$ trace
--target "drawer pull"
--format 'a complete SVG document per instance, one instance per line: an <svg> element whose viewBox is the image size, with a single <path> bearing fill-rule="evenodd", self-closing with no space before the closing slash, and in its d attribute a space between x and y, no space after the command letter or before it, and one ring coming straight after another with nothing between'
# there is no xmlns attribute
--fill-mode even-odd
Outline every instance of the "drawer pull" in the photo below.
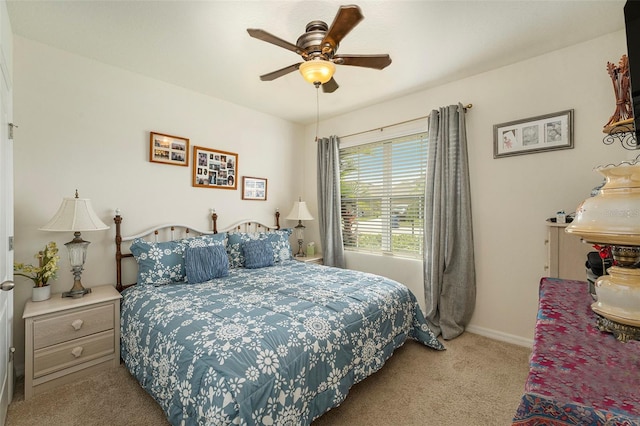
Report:
<svg viewBox="0 0 640 426"><path fill-rule="evenodd" d="M83 320L79 319L75 319L71 324L73 328L77 331L80 330L83 324Z"/></svg>
<svg viewBox="0 0 640 426"><path fill-rule="evenodd" d="M81 356L83 351L83 347L80 346L73 348L71 352L74 357L77 358Z"/></svg>

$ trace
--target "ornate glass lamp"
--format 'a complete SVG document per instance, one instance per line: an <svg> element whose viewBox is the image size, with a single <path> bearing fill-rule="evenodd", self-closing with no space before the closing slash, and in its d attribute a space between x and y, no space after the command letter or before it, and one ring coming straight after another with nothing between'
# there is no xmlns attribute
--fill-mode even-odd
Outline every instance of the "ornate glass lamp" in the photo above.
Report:
<svg viewBox="0 0 640 426"><path fill-rule="evenodd" d="M62 294L62 297L69 297L78 298L91 291L91 288L84 288L81 282L81 276L86 257L87 249L90 242L86 241L81 238L81 232L86 231L108 230L110 228L100 220L92 208L90 199L79 198L77 189L75 193L75 198L64 198L60 207L55 215L47 224L40 228L39 230L61 232L74 232L74 239L65 244L68 250L70 263L74 277L74 282L73 286L69 291Z"/></svg>
<svg viewBox="0 0 640 426"><path fill-rule="evenodd" d="M588 242L609 245L613 254L615 265L606 270L608 275L603 275L596 281L595 288L597 300L591 307L601 317L597 324L602 330L611 331L619 339L640 338L640 164L624 162L618 165L601 167L596 170L606 177L606 182L597 195L586 200L578 207L574 221L566 228L566 232L578 235Z"/></svg>
<svg viewBox="0 0 640 426"><path fill-rule="evenodd" d="M305 226L302 224L302 220L314 220L308 209L305 202L301 201L301 197L299 201L295 202L290 212L286 217L286 219L291 220L298 220L298 225L295 227L297 240L298 240L299 248L298 253L295 254L296 257L305 257L306 255L302 248L303 244L304 236L304 230Z"/></svg>

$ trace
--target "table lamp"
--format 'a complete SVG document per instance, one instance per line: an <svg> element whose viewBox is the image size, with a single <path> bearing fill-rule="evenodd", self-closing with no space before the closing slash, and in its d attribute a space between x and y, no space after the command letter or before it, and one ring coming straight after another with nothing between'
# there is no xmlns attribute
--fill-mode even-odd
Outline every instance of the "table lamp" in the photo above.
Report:
<svg viewBox="0 0 640 426"><path fill-rule="evenodd" d="M40 229L44 231L67 232L74 232L74 239L65 244L68 250L70 263L74 277L74 283L72 288L67 292L62 293L62 297L68 297L79 298L90 292L91 288L84 288L81 282L81 276L86 257L87 249L90 242L86 241L81 238L81 232L103 230L110 228L100 220L92 208L90 199L79 198L77 189L75 193L75 198L64 198L60 207L52 219Z"/></svg>
<svg viewBox="0 0 640 426"><path fill-rule="evenodd" d="M304 230L305 226L302 224L302 220L314 220L308 209L305 202L301 201L301 196L298 201L294 202L294 204L290 212L286 217L287 220L297 220L299 224L295 226L295 227L299 248L298 253L295 254L295 257L305 257L306 255L302 248L303 244L304 234Z"/></svg>
<svg viewBox="0 0 640 426"><path fill-rule="evenodd" d="M640 339L640 165L634 161L596 168L605 177L606 182L597 195L582 202L578 207L574 221L566 228L566 232L580 236L587 242L610 246L615 265L607 269L606 273L595 282L596 300L590 307L599 315L598 326L601 330L612 332L619 340Z"/></svg>

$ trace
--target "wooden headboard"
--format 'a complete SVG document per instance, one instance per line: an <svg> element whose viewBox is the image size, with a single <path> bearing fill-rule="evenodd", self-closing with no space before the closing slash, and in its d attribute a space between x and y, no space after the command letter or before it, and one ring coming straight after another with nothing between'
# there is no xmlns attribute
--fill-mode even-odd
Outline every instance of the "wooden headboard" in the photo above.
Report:
<svg viewBox="0 0 640 426"><path fill-rule="evenodd" d="M173 240L179 238L187 238L193 235L191 234L202 235L218 234L217 224L218 216L214 210L211 214L212 230L208 231L201 230L181 224L164 224L146 230L135 235L127 236L122 236L121 228L122 220L119 210L116 210L116 214L114 220L116 231L115 241L116 245L116 288L119 292L137 283L123 285L122 280L122 260L128 258L133 258L133 253L123 253L122 248L123 243L130 242L137 238L153 237L154 242L159 242L161 238L166 241ZM279 219L281 214L276 210L275 214L276 222L275 226L266 225L256 220L242 220L224 228L220 232L255 232L275 230L280 229Z"/></svg>

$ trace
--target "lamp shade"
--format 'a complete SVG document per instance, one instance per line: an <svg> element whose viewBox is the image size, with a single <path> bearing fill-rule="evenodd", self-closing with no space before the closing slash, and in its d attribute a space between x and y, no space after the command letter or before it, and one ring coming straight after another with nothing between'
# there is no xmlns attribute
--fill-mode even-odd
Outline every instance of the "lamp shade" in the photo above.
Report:
<svg viewBox="0 0 640 426"><path fill-rule="evenodd" d="M102 222L94 211L92 207L90 199L80 198L75 198L64 198L60 207L54 216L49 222L39 229L45 231L72 231L76 232L105 230L110 228Z"/></svg>
<svg viewBox="0 0 640 426"><path fill-rule="evenodd" d="M318 83L323 84L331 80L335 72L335 66L332 62L319 59L315 59L300 63L299 70L305 80L313 84Z"/></svg>
<svg viewBox="0 0 640 426"><path fill-rule="evenodd" d="M596 170L606 178L606 183L597 195L586 200L578 207L574 221L566 228L566 232L578 235L588 242L618 245L627 245L640 246L640 164L621 163L620 165L600 167Z"/></svg>
<svg viewBox="0 0 640 426"><path fill-rule="evenodd" d="M297 221L306 220L312 220L314 219L307 207L305 201L296 201L293 206L290 212L286 217L287 220L299 220Z"/></svg>

